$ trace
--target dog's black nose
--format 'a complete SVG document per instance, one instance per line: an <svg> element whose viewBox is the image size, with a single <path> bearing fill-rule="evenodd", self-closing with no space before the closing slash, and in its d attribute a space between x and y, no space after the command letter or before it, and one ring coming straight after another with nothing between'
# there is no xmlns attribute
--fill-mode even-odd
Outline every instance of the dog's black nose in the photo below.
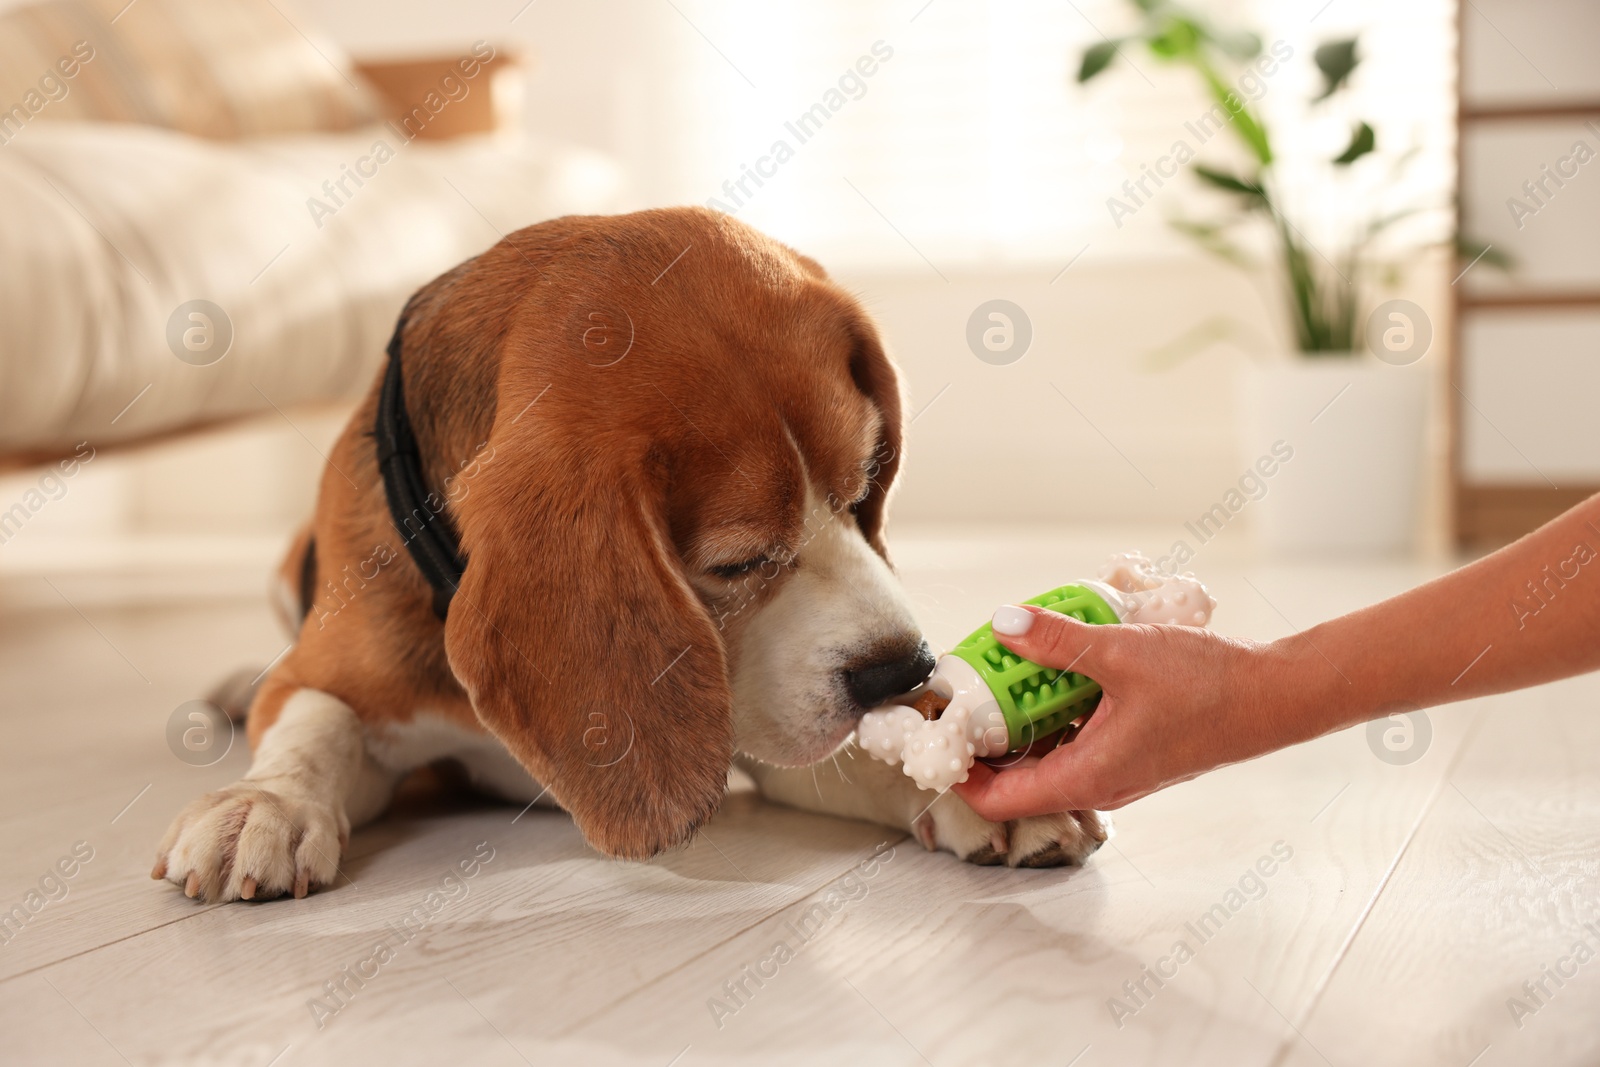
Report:
<svg viewBox="0 0 1600 1067"><path fill-rule="evenodd" d="M871 654L842 672L846 689L857 705L864 709L870 709L915 687L926 679L935 666L935 658L924 640L910 654L902 644L890 651Z"/></svg>

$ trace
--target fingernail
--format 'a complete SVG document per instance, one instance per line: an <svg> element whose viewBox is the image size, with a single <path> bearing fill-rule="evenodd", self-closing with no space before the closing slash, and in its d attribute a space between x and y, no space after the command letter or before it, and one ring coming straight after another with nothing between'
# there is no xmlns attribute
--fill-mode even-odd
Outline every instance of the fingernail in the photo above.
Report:
<svg viewBox="0 0 1600 1067"><path fill-rule="evenodd" d="M995 633L1007 636L1020 636L1028 632L1034 622L1034 614L1021 607L1010 605L1006 605L997 609L993 615L992 628Z"/></svg>

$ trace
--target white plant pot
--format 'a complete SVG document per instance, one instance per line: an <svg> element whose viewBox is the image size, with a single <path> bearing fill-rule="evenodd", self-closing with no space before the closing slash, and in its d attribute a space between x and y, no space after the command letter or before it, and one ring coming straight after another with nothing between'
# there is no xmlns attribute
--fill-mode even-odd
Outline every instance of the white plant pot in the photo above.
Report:
<svg viewBox="0 0 1600 1067"><path fill-rule="evenodd" d="M1272 554L1397 554L1411 551L1417 543L1425 457L1430 372L1425 365L1393 366L1368 357L1295 357L1245 367L1239 379L1239 443L1247 464L1254 466L1280 442L1293 452L1266 481L1266 495L1250 505L1251 521L1260 548Z"/></svg>

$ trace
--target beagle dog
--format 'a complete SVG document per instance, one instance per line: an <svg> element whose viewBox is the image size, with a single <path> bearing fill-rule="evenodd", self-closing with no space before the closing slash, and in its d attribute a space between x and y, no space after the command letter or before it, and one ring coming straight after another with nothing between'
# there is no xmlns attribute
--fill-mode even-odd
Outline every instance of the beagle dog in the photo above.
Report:
<svg viewBox="0 0 1600 1067"><path fill-rule="evenodd" d="M777 803L909 830L925 845L977 863L1041 866L1082 861L1106 836L1098 816L1086 811L991 825L952 794L934 800L892 766L842 750L862 712L922 682L934 663L886 557L885 506L901 462L902 402L897 375L867 314L814 262L720 212L689 208L558 219L519 231L425 286L408 303L382 373L329 455L315 515L284 563L285 611L297 642L255 692L247 726L254 759L244 779L189 804L165 834L152 872L209 901L298 896L333 882L350 830L381 815L404 775L440 760L460 764L477 787L513 802L565 809L594 849L639 860L687 842L720 806L735 762Z"/></svg>

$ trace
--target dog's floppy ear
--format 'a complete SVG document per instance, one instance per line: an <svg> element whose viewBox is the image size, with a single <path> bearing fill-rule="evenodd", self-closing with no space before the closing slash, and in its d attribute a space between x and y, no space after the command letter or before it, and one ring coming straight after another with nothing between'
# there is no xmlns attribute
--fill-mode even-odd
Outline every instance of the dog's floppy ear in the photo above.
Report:
<svg viewBox="0 0 1600 1067"><path fill-rule="evenodd" d="M885 533L888 498L900 468L903 439L903 401L898 371L885 352L874 325L851 299L847 301L853 309L849 326L852 347L849 370L857 389L875 404L881 416L879 436L867 469L870 483L867 495L853 508L859 527L875 551L887 560ZM789 248L790 253L805 272L818 281L831 282L828 272L814 259Z"/></svg>
<svg viewBox="0 0 1600 1067"><path fill-rule="evenodd" d="M452 670L469 694L479 719L572 816L590 844L609 855L639 860L684 842L721 804L732 754L731 698L724 652L710 616L688 583L668 534L663 480L648 476L645 459L606 439L607 427L583 398L564 416L554 395L530 410L538 390L503 381L489 460L457 511L467 566L446 623L446 648ZM581 434L559 432L561 425L593 427Z"/></svg>
<svg viewBox="0 0 1600 1067"><path fill-rule="evenodd" d="M855 515L863 534L878 553L886 558L885 529L888 497L900 468L903 439L903 407L899 376L870 324L862 323L853 332L855 340L850 365L851 375L858 389L877 405L881 418L879 437L868 467L870 483L867 495L855 507Z"/></svg>

